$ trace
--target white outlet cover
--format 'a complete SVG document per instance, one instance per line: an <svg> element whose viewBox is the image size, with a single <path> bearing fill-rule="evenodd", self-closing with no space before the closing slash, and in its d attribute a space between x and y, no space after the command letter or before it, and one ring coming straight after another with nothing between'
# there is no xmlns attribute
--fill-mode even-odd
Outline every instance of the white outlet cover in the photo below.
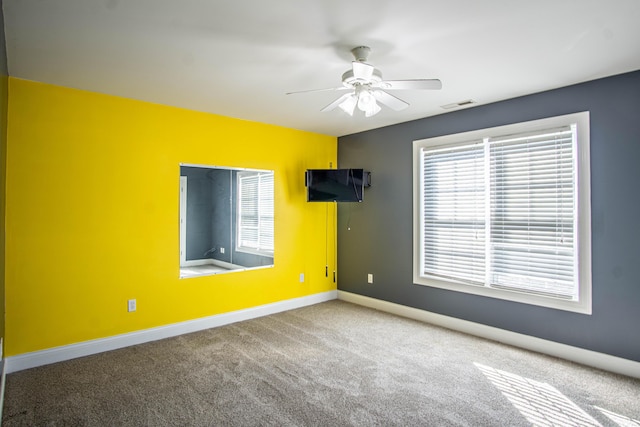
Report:
<svg viewBox="0 0 640 427"><path fill-rule="evenodd" d="M304 274L305 273L300 273L299 278L300 283L303 283L305 279Z"/></svg>
<svg viewBox="0 0 640 427"><path fill-rule="evenodd" d="M136 310L136 299L132 299L128 300L128 312L135 312Z"/></svg>
<svg viewBox="0 0 640 427"><path fill-rule="evenodd" d="M368 273L367 278L368 283L371 283L369 284L373 283L373 274L369 274Z"/></svg>

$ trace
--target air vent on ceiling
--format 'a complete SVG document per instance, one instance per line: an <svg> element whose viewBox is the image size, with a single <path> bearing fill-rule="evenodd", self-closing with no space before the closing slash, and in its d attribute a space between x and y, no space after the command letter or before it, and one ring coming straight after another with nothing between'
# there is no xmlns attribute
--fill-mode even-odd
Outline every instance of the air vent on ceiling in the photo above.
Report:
<svg viewBox="0 0 640 427"><path fill-rule="evenodd" d="M451 109L455 108L464 107L474 104L477 102L471 99L467 99L469 100L466 100L441 106L441 108L446 109Z"/></svg>

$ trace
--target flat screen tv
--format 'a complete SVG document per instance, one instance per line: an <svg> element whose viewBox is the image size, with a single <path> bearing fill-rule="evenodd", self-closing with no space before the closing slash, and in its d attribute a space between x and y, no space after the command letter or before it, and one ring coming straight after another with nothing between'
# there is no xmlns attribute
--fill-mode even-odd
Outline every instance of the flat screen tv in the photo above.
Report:
<svg viewBox="0 0 640 427"><path fill-rule="evenodd" d="M310 169L306 171L307 202L361 202L363 199L364 187L369 186L369 173L361 169Z"/></svg>

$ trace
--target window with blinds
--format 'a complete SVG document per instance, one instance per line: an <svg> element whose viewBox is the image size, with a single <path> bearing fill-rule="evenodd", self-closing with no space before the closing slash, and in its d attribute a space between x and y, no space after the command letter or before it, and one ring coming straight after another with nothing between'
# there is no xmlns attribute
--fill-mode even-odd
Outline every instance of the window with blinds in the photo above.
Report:
<svg viewBox="0 0 640 427"><path fill-rule="evenodd" d="M237 249L262 254L273 254L274 248L274 206L273 199L274 177L273 172L264 172L244 171L238 173L237 178L238 203L237 210L237 220L238 224L237 231Z"/></svg>
<svg viewBox="0 0 640 427"><path fill-rule="evenodd" d="M573 115L414 142L416 233L414 282L423 284L585 313L591 313L590 215L588 143L588 112Z"/></svg>
<svg viewBox="0 0 640 427"><path fill-rule="evenodd" d="M579 297L574 272L577 268L575 226L576 193L574 183L574 151L576 132L575 125L557 129L544 130L533 134L487 139L490 162L490 228L489 263L491 271L488 282L492 286L575 300Z"/></svg>
<svg viewBox="0 0 640 427"><path fill-rule="evenodd" d="M484 150L481 143L477 142L450 147L435 147L429 150L423 150L422 167L422 199L423 239L422 274L445 278L453 278L473 284L482 284L485 276L485 199Z"/></svg>

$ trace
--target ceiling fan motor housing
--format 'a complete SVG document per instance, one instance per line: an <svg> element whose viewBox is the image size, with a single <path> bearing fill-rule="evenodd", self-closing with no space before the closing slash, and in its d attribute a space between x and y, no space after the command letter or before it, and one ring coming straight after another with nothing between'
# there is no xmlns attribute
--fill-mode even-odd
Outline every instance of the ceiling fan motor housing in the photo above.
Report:
<svg viewBox="0 0 640 427"><path fill-rule="evenodd" d="M354 88L360 85L372 85L380 83L382 80L382 74L378 69L374 69L370 77L365 79L366 78L361 78L355 77L353 69L343 72L342 78L342 82L345 87L350 88Z"/></svg>
<svg viewBox="0 0 640 427"><path fill-rule="evenodd" d="M371 50L370 49L369 47L365 46L359 46L352 49L351 52L353 55L356 61L362 62L366 62L369 54Z"/></svg>

